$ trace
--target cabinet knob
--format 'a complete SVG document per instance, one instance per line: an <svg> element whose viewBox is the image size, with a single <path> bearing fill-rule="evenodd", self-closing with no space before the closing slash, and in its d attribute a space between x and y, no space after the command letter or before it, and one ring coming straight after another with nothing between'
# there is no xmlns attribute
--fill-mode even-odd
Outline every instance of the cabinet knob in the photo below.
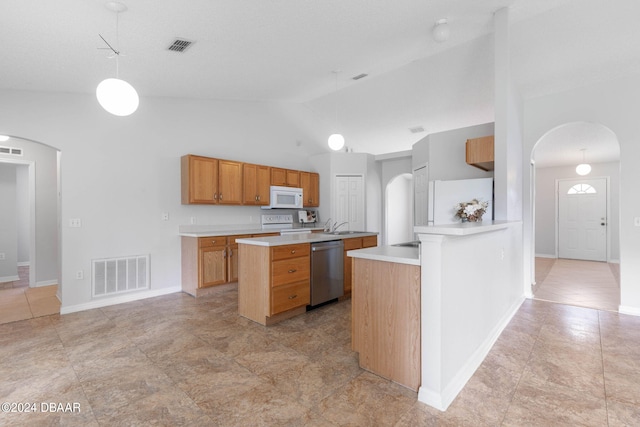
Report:
<svg viewBox="0 0 640 427"><path fill-rule="evenodd" d="M297 294L295 294L288 297L288 299L291 299L289 300L297 298Z"/></svg>
<svg viewBox="0 0 640 427"><path fill-rule="evenodd" d="M254 199L256 201L260 200L259 199L258 196L255 196Z"/></svg>
<svg viewBox="0 0 640 427"><path fill-rule="evenodd" d="M298 270L294 269L291 269L287 271L290 273L294 273Z"/></svg>
<svg viewBox="0 0 640 427"><path fill-rule="evenodd" d="M229 249L229 256L230 258L233 254L232 249Z"/></svg>
<svg viewBox="0 0 640 427"><path fill-rule="evenodd" d="M223 196L221 192L219 195L219 200L223 200Z"/></svg>
<svg viewBox="0 0 640 427"><path fill-rule="evenodd" d="M213 196L214 200L216 200L218 199L218 194L216 193L214 193L214 198Z"/></svg>
<svg viewBox="0 0 640 427"><path fill-rule="evenodd" d="M296 252L296 250L291 250L291 254L295 254Z"/></svg>

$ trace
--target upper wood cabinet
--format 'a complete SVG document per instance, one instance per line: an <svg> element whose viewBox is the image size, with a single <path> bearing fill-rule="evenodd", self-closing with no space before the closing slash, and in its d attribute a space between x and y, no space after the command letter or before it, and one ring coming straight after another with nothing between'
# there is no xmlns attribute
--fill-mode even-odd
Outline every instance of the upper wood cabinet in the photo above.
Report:
<svg viewBox="0 0 640 427"><path fill-rule="evenodd" d="M271 169L270 167L261 165L249 164L245 163L243 166L243 204L248 205L269 205L270 201Z"/></svg>
<svg viewBox="0 0 640 427"><path fill-rule="evenodd" d="M290 187L300 187L300 171L294 170L287 170L286 173L286 185Z"/></svg>
<svg viewBox="0 0 640 427"><path fill-rule="evenodd" d="M319 174L310 172L300 172L300 185L303 190L303 207L319 207Z"/></svg>
<svg viewBox="0 0 640 427"><path fill-rule="evenodd" d="M466 143L466 162L469 164L485 171L490 171L494 169L494 135L487 136L478 138L468 139Z"/></svg>
<svg viewBox="0 0 640 427"><path fill-rule="evenodd" d="M300 187L300 171L296 170L292 170L272 167L271 170L271 185L278 186L296 187Z"/></svg>
<svg viewBox="0 0 640 427"><path fill-rule="evenodd" d="M181 187L183 204L228 204L237 205L242 204L242 164L243 163L191 155L181 157Z"/></svg>

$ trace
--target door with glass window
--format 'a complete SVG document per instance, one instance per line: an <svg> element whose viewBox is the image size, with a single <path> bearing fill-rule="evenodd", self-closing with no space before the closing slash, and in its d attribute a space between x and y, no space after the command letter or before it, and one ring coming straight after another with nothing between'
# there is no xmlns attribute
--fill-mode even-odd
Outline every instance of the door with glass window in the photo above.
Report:
<svg viewBox="0 0 640 427"><path fill-rule="evenodd" d="M607 261L607 178L596 178L592 179L562 180L558 181L558 258L564 258L597 261Z"/></svg>

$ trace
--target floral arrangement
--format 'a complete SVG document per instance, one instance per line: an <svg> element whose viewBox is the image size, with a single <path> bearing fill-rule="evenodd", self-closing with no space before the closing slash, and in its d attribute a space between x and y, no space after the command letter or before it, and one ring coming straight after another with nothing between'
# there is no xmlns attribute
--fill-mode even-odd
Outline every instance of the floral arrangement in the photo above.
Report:
<svg viewBox="0 0 640 427"><path fill-rule="evenodd" d="M463 222L466 221L474 222L482 220L482 216L486 211L489 205L487 201L481 202L474 198L471 202L463 202L456 204L454 208L456 212L455 216L461 218Z"/></svg>

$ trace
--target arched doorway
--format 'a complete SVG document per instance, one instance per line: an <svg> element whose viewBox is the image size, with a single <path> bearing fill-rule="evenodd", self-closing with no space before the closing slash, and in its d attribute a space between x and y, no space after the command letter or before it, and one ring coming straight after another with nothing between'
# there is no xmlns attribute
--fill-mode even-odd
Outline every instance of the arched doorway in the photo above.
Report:
<svg viewBox="0 0 640 427"><path fill-rule="evenodd" d="M391 179L387 185L385 191L385 244L390 245L414 240L413 223L413 176L407 172Z"/></svg>
<svg viewBox="0 0 640 427"><path fill-rule="evenodd" d="M3 195L3 213L12 218L15 225L11 233L2 233L4 258L10 263L6 263L8 273L15 271L16 275L0 274L9 281L1 280L0 290L3 301L8 304L1 322L19 320L59 312L61 294L60 217L60 151L45 144L18 137L10 137L0 143L0 168L6 199ZM18 280L9 280L17 276Z"/></svg>
<svg viewBox="0 0 640 427"><path fill-rule="evenodd" d="M616 135L608 128L598 123L572 122L555 127L542 136L533 147L531 155L532 213L532 269L534 298L599 309L617 310L620 301L619 278L619 170L620 148ZM576 173L576 166L584 161L593 167L589 175L581 176ZM599 251L599 256L583 255L594 247ZM596 198L603 205L596 207ZM580 190L588 187L590 192ZM588 261L597 259L601 262Z"/></svg>

